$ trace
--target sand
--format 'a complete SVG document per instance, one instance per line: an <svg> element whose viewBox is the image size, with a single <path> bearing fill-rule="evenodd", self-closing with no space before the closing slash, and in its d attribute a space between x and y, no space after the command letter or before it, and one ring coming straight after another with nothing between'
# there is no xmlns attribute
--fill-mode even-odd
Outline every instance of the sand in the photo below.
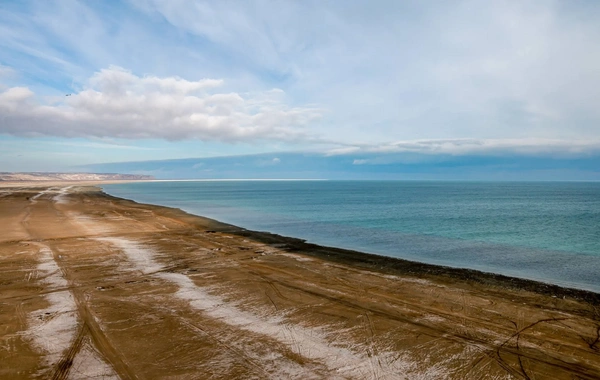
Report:
<svg viewBox="0 0 600 380"><path fill-rule="evenodd" d="M23 182L0 188L0 372L0 378L113 379L284 379L600 379L600 298L598 294L478 272L440 267L308 244L300 240L247 230L164 207L139 204L105 195L99 188L79 183L53 183L31 186Z"/></svg>

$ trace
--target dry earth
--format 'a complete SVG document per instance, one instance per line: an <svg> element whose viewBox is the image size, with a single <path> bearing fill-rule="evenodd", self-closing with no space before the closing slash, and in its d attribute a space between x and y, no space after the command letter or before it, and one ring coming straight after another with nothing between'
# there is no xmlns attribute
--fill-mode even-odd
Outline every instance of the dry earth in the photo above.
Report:
<svg viewBox="0 0 600 380"><path fill-rule="evenodd" d="M305 244L298 240L245 230L167 208L139 204L107 196L94 187L75 186L0 188L0 378L109 379L269 379L600 379L600 323L598 295L473 272L429 266Z"/></svg>

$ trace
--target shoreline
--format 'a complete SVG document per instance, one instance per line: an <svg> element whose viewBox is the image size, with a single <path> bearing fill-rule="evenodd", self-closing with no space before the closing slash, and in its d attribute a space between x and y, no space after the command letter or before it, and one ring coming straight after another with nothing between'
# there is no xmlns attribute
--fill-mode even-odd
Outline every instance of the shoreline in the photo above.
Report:
<svg viewBox="0 0 600 380"><path fill-rule="evenodd" d="M600 305L600 292L572 287L564 286L542 281L523 278L473 269L433 264L350 249L322 245L308 242L304 239L290 236L286 236L266 231L256 231L185 211L179 208L147 203L141 203L134 200L111 195L102 189L101 191L104 196L127 201L146 206L162 208L179 212L187 216L195 217L214 223L215 229L220 228L222 232L226 232L245 237L251 237L269 244L283 244L291 251L304 253L318 257L346 264L354 265L388 274L420 274L436 276L441 276L484 284L504 287L508 289L525 290L545 295L560 297L569 297L588 302L594 305Z"/></svg>
<svg viewBox="0 0 600 380"><path fill-rule="evenodd" d="M195 378L338 379L546 379L600 379L600 313L598 294L470 270L431 265L307 243L299 239L246 229L168 207L139 203L105 193L99 186L64 184L50 187L23 186L0 190L0 324L0 340L9 344L0 345L0 377L15 378Z"/></svg>

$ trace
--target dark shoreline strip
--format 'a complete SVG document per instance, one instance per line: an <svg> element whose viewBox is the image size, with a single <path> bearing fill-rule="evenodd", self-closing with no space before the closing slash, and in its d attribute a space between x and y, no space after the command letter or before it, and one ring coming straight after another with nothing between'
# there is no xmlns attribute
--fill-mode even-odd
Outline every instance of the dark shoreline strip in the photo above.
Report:
<svg viewBox="0 0 600 380"><path fill-rule="evenodd" d="M312 256L328 261L386 274L399 275L410 275L414 277L443 277L451 279L514 290L523 290L558 298L569 298L588 303L594 306L600 306L600 293L587 290L565 287L533 280L525 279L471 269L451 267L424 263L346 249L325 246L309 243L302 239L284 236L267 232L250 230L205 217L188 213L180 209L157 205L139 203L133 200L112 196L99 188L98 195L114 201L132 203L132 206L159 209L162 214L184 219L192 224L204 229L231 234L255 240L265 244L275 245L289 252ZM600 310L596 310L596 317L600 318Z"/></svg>

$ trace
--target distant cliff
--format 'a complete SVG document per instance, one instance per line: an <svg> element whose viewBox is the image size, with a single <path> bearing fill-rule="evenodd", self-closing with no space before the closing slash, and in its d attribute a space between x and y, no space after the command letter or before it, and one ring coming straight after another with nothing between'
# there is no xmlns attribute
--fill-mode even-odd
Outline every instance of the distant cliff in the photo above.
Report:
<svg viewBox="0 0 600 380"><path fill-rule="evenodd" d="M108 173L69 173L35 172L31 173L15 172L0 172L0 181L92 181L115 180L151 180L155 177L147 175L124 174Z"/></svg>

